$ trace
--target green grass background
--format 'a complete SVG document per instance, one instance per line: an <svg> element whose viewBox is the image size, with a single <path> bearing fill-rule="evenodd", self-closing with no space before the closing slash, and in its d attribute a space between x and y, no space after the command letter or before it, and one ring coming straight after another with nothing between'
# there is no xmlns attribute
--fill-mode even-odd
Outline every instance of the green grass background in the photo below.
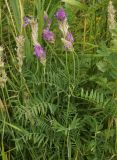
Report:
<svg viewBox="0 0 117 160"><path fill-rule="evenodd" d="M4 54L5 68L8 76L8 80L4 88L0 88L0 98L1 102L0 111L0 159L5 160L117 160L117 47L111 44L112 37L108 27L108 0L62 0L0 0L0 44L4 49ZM39 27L38 38L39 42L43 45L46 50L47 56L47 60L45 68L33 55L33 45L31 39L31 31L29 27L26 29L22 28L23 22L23 16L28 16L33 15L38 21ZM64 51L60 38L61 34L58 28L58 25L54 15L55 15L56 10L63 6L67 14L71 32L72 32L75 40L74 45L75 53L68 53ZM47 11L49 16L52 20L51 30L56 34L56 41L54 45L48 44L42 40L42 33L44 25L43 18L44 11ZM25 54L24 62L21 75L18 71L15 37L22 34L23 34L25 38L24 56ZM112 2L117 9L117 3L116 0Z"/></svg>

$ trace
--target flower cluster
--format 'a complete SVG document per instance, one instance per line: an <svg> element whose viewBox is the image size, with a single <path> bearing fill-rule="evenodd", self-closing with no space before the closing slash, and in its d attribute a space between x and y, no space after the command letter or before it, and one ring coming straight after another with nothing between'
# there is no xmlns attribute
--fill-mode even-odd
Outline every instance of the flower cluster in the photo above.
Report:
<svg viewBox="0 0 117 160"><path fill-rule="evenodd" d="M23 27L25 27L30 23L30 19L26 17L24 17L24 22Z"/></svg>
<svg viewBox="0 0 117 160"><path fill-rule="evenodd" d="M69 26L67 21L67 17L65 12L64 9L60 9L56 12L56 16L55 14L57 21L58 19L59 28L61 31L63 35L63 38L61 38L62 41L66 50L71 51L75 50L73 49L73 45L74 39L71 32L69 32Z"/></svg>
<svg viewBox="0 0 117 160"><path fill-rule="evenodd" d="M64 48L68 51L73 51L74 49L73 50L73 45L74 39L71 32L69 30L69 26L67 21L67 17L65 11L63 9L60 9L56 12L56 16L55 14L57 21L58 19L59 28L62 33L63 37L61 39L64 45ZM24 25L22 26L27 27L25 26L29 25L31 26L32 34L32 39L34 47L34 54L35 54L37 58L39 58L41 63L44 64L45 64L46 58L46 53L44 49L40 44L38 41L38 25L37 21L33 18L30 18L30 19L26 17L24 17ZM52 22L48 17L47 13L45 11L44 16L45 28L42 33L42 36L44 40L50 43L54 43L55 41L55 37L54 33L50 30L50 27Z"/></svg>
<svg viewBox="0 0 117 160"><path fill-rule="evenodd" d="M56 12L56 16L57 20L62 21L63 22L67 17L65 12L64 9L60 9Z"/></svg>
<svg viewBox="0 0 117 160"><path fill-rule="evenodd" d="M48 17L47 13L45 11L44 15L44 19L46 28L44 29L42 35L44 40L48 42L53 43L55 42L55 36L53 32L51 31L50 30L51 22L52 22Z"/></svg>
<svg viewBox="0 0 117 160"><path fill-rule="evenodd" d="M34 54L35 54L37 58L39 58L41 63L44 65L46 60L46 53L42 46L39 44L38 39L38 25L37 21L33 18L34 19L28 19L26 16L24 19L24 26L28 26L26 25L30 24L32 32L32 39L34 47Z"/></svg>
<svg viewBox="0 0 117 160"><path fill-rule="evenodd" d="M4 48L0 47L0 87L4 87L7 80L7 76L5 71L3 59L3 49Z"/></svg>
<svg viewBox="0 0 117 160"><path fill-rule="evenodd" d="M54 33L51 31L50 31L48 27L47 28L43 30L43 38L46 42L47 41L51 43L54 43L55 42Z"/></svg>
<svg viewBox="0 0 117 160"><path fill-rule="evenodd" d="M36 45L35 43L34 49L36 57L39 58L41 63L44 64L45 64L46 56L46 52L45 51L39 43L37 43Z"/></svg>

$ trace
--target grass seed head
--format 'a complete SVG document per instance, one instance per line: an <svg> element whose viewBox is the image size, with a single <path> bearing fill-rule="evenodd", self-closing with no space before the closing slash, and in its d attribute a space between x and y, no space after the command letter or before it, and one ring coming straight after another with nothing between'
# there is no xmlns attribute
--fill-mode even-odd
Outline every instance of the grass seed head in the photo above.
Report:
<svg viewBox="0 0 117 160"><path fill-rule="evenodd" d="M116 12L112 3L112 1L109 1L108 10L108 23L110 31L114 29L115 29L116 26L115 15Z"/></svg>
<svg viewBox="0 0 117 160"><path fill-rule="evenodd" d="M23 35L19 35L21 36L16 37L16 41L17 49L16 48L17 56L18 64L19 72L21 73L22 72L22 68L24 56L24 42L25 40Z"/></svg>

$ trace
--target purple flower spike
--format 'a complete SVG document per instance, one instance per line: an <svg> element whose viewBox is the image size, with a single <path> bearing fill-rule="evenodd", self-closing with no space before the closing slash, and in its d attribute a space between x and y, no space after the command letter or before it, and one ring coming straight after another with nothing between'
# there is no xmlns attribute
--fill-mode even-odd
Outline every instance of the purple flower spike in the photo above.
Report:
<svg viewBox="0 0 117 160"><path fill-rule="evenodd" d="M44 49L42 48L40 44L36 44L34 47L35 54L37 58L39 58L41 63L44 64L46 59L46 53Z"/></svg>
<svg viewBox="0 0 117 160"><path fill-rule="evenodd" d="M46 28L43 32L43 38L46 42L47 41L51 43L54 43L55 42L54 33L53 32L48 29L50 28Z"/></svg>
<svg viewBox="0 0 117 160"><path fill-rule="evenodd" d="M66 38L66 40L71 42L72 44L74 41L74 40L73 36L71 32L68 32Z"/></svg>
<svg viewBox="0 0 117 160"><path fill-rule="evenodd" d="M24 18L24 22L23 26L26 27L30 22L29 18L25 17Z"/></svg>
<svg viewBox="0 0 117 160"><path fill-rule="evenodd" d="M57 20L62 21L64 21L66 18L66 14L64 10L65 9L59 9L56 13L56 15L55 15L57 19Z"/></svg>

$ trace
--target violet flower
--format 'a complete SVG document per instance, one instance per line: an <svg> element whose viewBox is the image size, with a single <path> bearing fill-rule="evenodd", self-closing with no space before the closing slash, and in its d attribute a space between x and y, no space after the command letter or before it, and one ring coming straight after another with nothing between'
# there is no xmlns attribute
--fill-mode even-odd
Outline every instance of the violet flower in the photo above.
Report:
<svg viewBox="0 0 117 160"><path fill-rule="evenodd" d="M23 28L24 27L25 27L30 23L30 19L26 17L25 16L23 20L24 20Z"/></svg>
<svg viewBox="0 0 117 160"><path fill-rule="evenodd" d="M61 39L64 45L64 48L68 51L73 51L74 49L73 50L73 45L74 39L71 32L69 32L69 27L66 14L64 10L65 9L59 9L56 13L56 17L58 21L59 28L62 33L63 37Z"/></svg>
<svg viewBox="0 0 117 160"><path fill-rule="evenodd" d="M51 43L54 43L55 41L54 33L51 31L50 31L48 27L46 29L45 28L43 32L42 36L43 34L43 38L46 42L47 41Z"/></svg>
<svg viewBox="0 0 117 160"><path fill-rule="evenodd" d="M39 58L41 63L44 64L45 64L46 58L46 53L44 49L43 49L39 43L37 43L34 47L34 49L35 53L33 54L35 54L37 58Z"/></svg>
<svg viewBox="0 0 117 160"><path fill-rule="evenodd" d="M64 45L64 48L68 51L73 51L74 50L73 45L74 39L72 33L68 31L66 37L62 38L62 41Z"/></svg>
<svg viewBox="0 0 117 160"><path fill-rule="evenodd" d="M73 36L71 32L68 32L66 38L66 40L71 42L72 44L74 41L74 40Z"/></svg>
<svg viewBox="0 0 117 160"><path fill-rule="evenodd" d="M62 9L60 9L57 11L55 17L56 15L57 20L62 21L64 21L67 17L66 18L66 14L64 10L65 9L60 8Z"/></svg>

